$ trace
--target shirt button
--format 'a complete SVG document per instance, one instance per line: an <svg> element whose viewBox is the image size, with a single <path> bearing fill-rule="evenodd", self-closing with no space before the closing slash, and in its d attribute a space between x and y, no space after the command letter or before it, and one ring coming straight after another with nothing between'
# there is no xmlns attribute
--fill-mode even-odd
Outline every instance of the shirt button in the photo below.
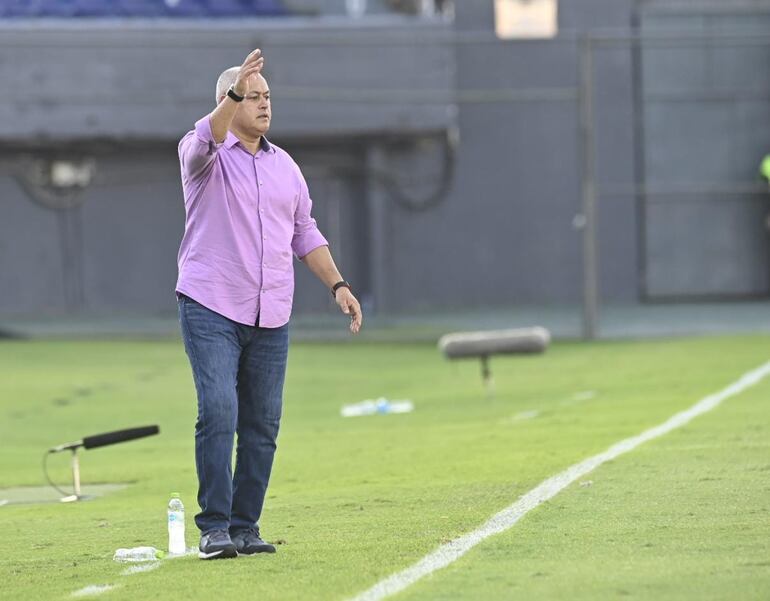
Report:
<svg viewBox="0 0 770 601"><path fill-rule="evenodd" d="M264 182L260 181L257 183L261 186L264 184L262 183Z"/></svg>

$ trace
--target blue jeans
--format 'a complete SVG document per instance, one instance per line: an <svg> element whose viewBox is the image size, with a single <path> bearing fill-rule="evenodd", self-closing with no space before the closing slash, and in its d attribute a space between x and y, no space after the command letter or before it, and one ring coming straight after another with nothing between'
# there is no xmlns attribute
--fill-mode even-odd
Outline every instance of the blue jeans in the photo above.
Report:
<svg viewBox="0 0 770 601"><path fill-rule="evenodd" d="M273 462L282 408L282 396L288 350L288 324L278 328L265 328L240 324L208 309L187 296L179 295L178 303L181 328L185 349L191 364L198 400L198 414L195 429L195 455L199 483L198 500L201 511L195 517L196 524L203 534L215 529L234 530L257 526L262 510ZM231 469L235 434L237 438L235 472Z"/></svg>

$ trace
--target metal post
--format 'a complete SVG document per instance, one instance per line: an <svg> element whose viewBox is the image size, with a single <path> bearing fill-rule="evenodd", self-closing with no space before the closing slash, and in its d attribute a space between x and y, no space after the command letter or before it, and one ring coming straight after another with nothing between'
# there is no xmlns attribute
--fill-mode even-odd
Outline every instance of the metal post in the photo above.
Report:
<svg viewBox="0 0 770 601"><path fill-rule="evenodd" d="M629 40L632 64L633 109L634 165L634 184L637 192L634 199L635 212L637 225L637 241L636 245L637 259L637 283L639 295L642 299L647 299L647 229L646 225L647 213L647 196L645 192L647 177L646 144L645 113L643 54L644 48L641 33L641 26L642 0L635 0L632 12L632 28L635 35Z"/></svg>
<svg viewBox="0 0 770 601"><path fill-rule="evenodd" d="M80 470L79 467L79 458L76 449L73 449L72 463L72 467L74 484L74 492L77 497L81 496Z"/></svg>
<svg viewBox="0 0 770 601"><path fill-rule="evenodd" d="M367 201L369 228L369 255L370 261L368 266L375 313L381 314L389 309L388 278L388 250L391 242L388 237L388 197L383 185L375 174L385 172L385 158L383 149L376 144L369 147L367 158Z"/></svg>
<svg viewBox="0 0 770 601"><path fill-rule="evenodd" d="M79 459L77 451L77 448L72 448L72 455L71 465L72 469L73 479L74 494L61 498L61 502L74 502L82 499L80 478Z"/></svg>
<svg viewBox="0 0 770 601"><path fill-rule="evenodd" d="M595 174L595 157L594 134L595 126L593 88L593 50L590 36L586 35L580 39L579 50L579 65L580 83L579 104L580 142L582 165L581 175L582 183L582 204L583 244L583 335L584 339L595 339L598 332L598 303L599 299L598 288L597 212L597 196Z"/></svg>

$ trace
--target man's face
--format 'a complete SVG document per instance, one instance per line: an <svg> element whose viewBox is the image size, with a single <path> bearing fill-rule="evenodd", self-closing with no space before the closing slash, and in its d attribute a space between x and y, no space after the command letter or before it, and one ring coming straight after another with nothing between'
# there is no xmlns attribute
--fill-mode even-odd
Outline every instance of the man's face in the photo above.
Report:
<svg viewBox="0 0 770 601"><path fill-rule="evenodd" d="M249 90L245 97L244 101L240 103L234 117L234 123L237 129L255 135L265 135L269 129L271 121L271 113L270 92L266 79L260 74L249 77Z"/></svg>

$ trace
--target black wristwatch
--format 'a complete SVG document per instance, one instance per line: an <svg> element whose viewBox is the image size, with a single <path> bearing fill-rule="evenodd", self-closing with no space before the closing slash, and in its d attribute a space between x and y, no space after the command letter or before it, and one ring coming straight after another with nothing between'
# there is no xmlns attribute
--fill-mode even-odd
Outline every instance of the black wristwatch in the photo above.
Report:
<svg viewBox="0 0 770 601"><path fill-rule="evenodd" d="M334 285L331 289L331 293L334 298L336 298L336 293L338 289L344 287L352 291L352 287L351 286L347 281L343 280L342 280L334 284Z"/></svg>
<svg viewBox="0 0 770 601"><path fill-rule="evenodd" d="M236 102L242 102L245 98L246 97L238 95L234 90L232 85L228 90L227 92L227 96Z"/></svg>

